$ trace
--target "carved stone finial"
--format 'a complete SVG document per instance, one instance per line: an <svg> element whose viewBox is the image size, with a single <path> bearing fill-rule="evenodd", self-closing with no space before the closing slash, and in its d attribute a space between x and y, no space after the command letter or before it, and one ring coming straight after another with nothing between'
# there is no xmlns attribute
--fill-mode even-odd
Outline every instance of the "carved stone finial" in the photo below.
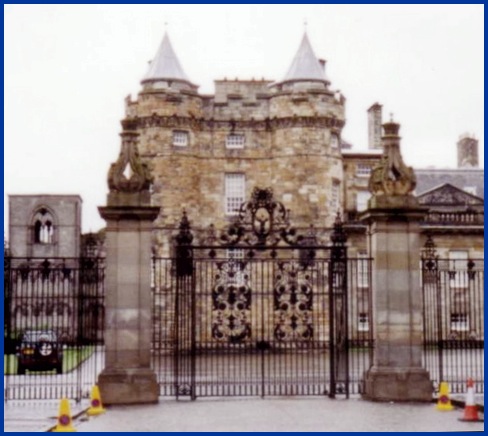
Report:
<svg viewBox="0 0 488 436"><path fill-rule="evenodd" d="M117 161L111 165L108 175L108 185L111 192L123 192L130 193L148 191L153 180L147 164L142 162L138 153L137 142L138 133L136 131L136 122L132 119L126 119L122 121L123 131L121 134L122 140L121 149Z"/></svg>
<svg viewBox="0 0 488 436"><path fill-rule="evenodd" d="M378 165L373 168L369 182L369 189L373 196L404 196L411 195L416 186L416 177L412 167L407 167L403 161L400 150L400 137L398 136L400 125L394 122L388 122L383 125L385 134L382 138L384 153Z"/></svg>

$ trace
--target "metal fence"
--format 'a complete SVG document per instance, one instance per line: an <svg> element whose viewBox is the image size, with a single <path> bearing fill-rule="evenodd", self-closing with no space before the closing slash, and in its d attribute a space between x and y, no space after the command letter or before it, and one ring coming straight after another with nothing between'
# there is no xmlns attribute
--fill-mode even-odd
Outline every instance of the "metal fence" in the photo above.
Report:
<svg viewBox="0 0 488 436"><path fill-rule="evenodd" d="M484 393L484 259L457 260L451 259L439 259L432 244L424 253L422 260L422 270L424 334L424 363L437 389L441 381L448 382L452 393L462 393L466 391L467 378L473 378L476 393Z"/></svg>
<svg viewBox="0 0 488 436"><path fill-rule="evenodd" d="M336 286L330 282L331 259L322 257L318 253L311 264L305 267L298 252L278 255L274 259L262 253L247 260L231 258L221 250L214 251L214 257L197 256L194 249L191 275L183 278L177 276L177 259L161 258L153 259L153 365L158 375L162 396L182 397L219 396L327 395L331 396L355 394L361 391L364 371L370 366L373 345L371 324L370 273L371 259L347 259L344 284L347 290L338 301L334 296ZM347 319L338 319L340 313L344 313ZM346 310L342 312L337 306L343 304Z"/></svg>
<svg viewBox="0 0 488 436"><path fill-rule="evenodd" d="M56 258L42 259L5 257L4 262L4 399L56 399L64 397L78 400L89 396L91 389L104 365L104 259L90 258Z"/></svg>

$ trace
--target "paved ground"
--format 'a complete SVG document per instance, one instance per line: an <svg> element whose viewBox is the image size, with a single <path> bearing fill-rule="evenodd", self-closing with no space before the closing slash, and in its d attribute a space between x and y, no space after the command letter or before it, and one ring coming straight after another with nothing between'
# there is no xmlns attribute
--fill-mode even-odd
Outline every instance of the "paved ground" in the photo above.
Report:
<svg viewBox="0 0 488 436"><path fill-rule="evenodd" d="M4 404L4 432L45 432L56 425L60 402L52 400L24 400L20 401L10 401ZM88 408L89 404L88 399L79 403L71 402L71 412L73 418L78 415Z"/></svg>
<svg viewBox="0 0 488 436"><path fill-rule="evenodd" d="M264 399L250 398L199 399L193 402L189 401L162 400L156 405L132 406L122 406L107 408L106 414L89 418L82 414L74 420L77 432L183 432L194 431L227 432L248 431L287 432L291 431L340 432L374 431L378 432L399 431L426 431L430 432L457 431L484 431L484 423L465 423L458 420L463 414L463 408L449 412L438 412L433 404L371 403L358 398L347 400L333 400L321 397L308 398L268 398ZM50 401L52 409L48 415L48 405L7 405L5 411L5 431L46 431L56 423L57 405ZM87 404L73 404L71 410L73 416L82 410Z"/></svg>

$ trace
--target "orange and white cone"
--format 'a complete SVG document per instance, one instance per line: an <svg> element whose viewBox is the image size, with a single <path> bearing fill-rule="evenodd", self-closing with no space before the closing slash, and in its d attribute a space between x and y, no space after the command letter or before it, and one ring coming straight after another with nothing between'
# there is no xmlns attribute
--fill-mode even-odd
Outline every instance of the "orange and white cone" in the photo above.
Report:
<svg viewBox="0 0 488 436"><path fill-rule="evenodd" d="M73 427L69 401L67 398L63 398L60 404L59 413L57 419L57 423L56 427L51 431L55 432L76 432L76 429Z"/></svg>
<svg viewBox="0 0 488 436"><path fill-rule="evenodd" d="M106 411L103 407L100 394L99 389L97 385L94 385L92 389L90 404L90 408L86 411L89 416L95 416L103 413Z"/></svg>
<svg viewBox="0 0 488 436"><path fill-rule="evenodd" d="M449 397L449 387L447 382L442 382L440 383L439 394L436 409L440 411L452 411L454 408Z"/></svg>
<svg viewBox="0 0 488 436"><path fill-rule="evenodd" d="M485 420L480 419L478 413L478 409L475 403L474 396L474 385L473 381L470 377L467 382L467 389L466 400L463 418L459 418L460 421L469 422L482 422Z"/></svg>

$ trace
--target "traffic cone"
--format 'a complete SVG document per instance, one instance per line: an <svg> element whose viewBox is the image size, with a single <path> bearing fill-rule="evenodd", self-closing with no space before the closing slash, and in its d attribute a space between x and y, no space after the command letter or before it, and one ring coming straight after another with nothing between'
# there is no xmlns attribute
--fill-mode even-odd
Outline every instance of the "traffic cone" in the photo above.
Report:
<svg viewBox="0 0 488 436"><path fill-rule="evenodd" d="M449 397L449 387L447 382L441 382L440 384L438 401L437 404L436 409L440 411L450 411L454 409L454 406L453 406Z"/></svg>
<svg viewBox="0 0 488 436"><path fill-rule="evenodd" d="M463 418L459 418L460 421L471 422L484 422L484 420L480 419L478 415L478 409L475 403L474 396L474 385L473 381L470 377L467 382L467 389L466 400Z"/></svg>
<svg viewBox="0 0 488 436"><path fill-rule="evenodd" d="M90 408L86 411L89 416L95 416L103 413L107 410L103 408L103 407L100 394L99 389L97 385L94 385L92 389L90 404Z"/></svg>
<svg viewBox="0 0 488 436"><path fill-rule="evenodd" d="M76 432L76 429L73 427L72 422L69 400L67 398L63 398L60 403L59 414L57 418L57 424L53 431L54 432Z"/></svg>

